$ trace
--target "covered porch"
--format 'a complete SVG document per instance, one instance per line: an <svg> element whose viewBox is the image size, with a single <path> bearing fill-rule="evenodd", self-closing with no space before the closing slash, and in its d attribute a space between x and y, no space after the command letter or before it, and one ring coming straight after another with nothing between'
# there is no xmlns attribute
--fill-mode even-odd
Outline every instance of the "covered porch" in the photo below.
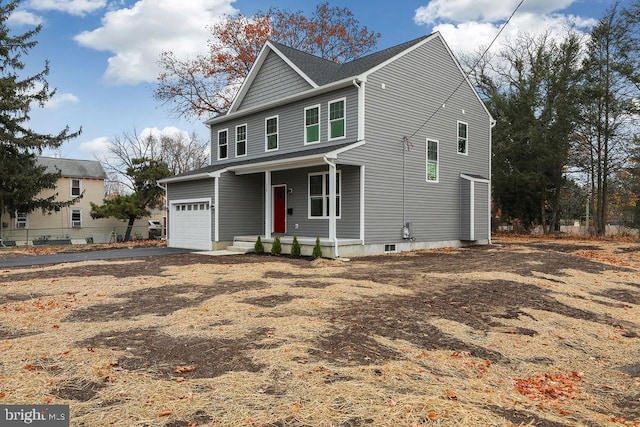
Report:
<svg viewBox="0 0 640 427"><path fill-rule="evenodd" d="M361 239L332 239L319 237L323 257L330 258L362 256L364 253ZM274 239L279 236L282 248L281 254L286 255L291 254L291 248L293 241L293 236L272 234L272 236L268 237L264 235L260 236L262 242L266 253L270 252ZM246 235L234 237L233 245L228 247L229 250L234 250L244 252L252 252L259 235ZM311 256L316 243L316 237L296 236L301 249L301 256Z"/></svg>

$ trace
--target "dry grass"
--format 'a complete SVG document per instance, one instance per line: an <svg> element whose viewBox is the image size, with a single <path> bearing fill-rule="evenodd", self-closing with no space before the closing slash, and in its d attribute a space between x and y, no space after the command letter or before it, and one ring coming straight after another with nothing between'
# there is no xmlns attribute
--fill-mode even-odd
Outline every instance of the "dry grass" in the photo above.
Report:
<svg viewBox="0 0 640 427"><path fill-rule="evenodd" d="M358 259L348 263L250 256L212 258L199 255L177 255L160 259L83 262L38 268L4 269L0 276L0 404L31 403L70 404L73 426L388 426L454 425L640 426L640 245L632 242L501 239L499 247L447 250Z"/></svg>

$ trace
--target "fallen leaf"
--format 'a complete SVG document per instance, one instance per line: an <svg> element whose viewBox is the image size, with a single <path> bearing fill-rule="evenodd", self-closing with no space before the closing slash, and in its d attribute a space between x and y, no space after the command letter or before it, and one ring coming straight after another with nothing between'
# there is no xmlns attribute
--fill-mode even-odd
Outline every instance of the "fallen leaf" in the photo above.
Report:
<svg viewBox="0 0 640 427"><path fill-rule="evenodd" d="M196 368L197 367L193 365L190 365L186 366L177 366L174 372L176 373L180 373L191 372L195 370Z"/></svg>
<svg viewBox="0 0 640 427"><path fill-rule="evenodd" d="M162 410L164 411L160 411L157 415L159 417L163 417L171 415L174 412L171 410Z"/></svg>
<svg viewBox="0 0 640 427"><path fill-rule="evenodd" d="M428 416L429 420L434 421L438 419L437 415L434 411L430 411L428 414Z"/></svg>
<svg viewBox="0 0 640 427"><path fill-rule="evenodd" d="M47 396L44 400L45 404L47 404L51 403L54 399L52 396Z"/></svg>
<svg viewBox="0 0 640 427"><path fill-rule="evenodd" d="M293 412L298 412L300 409L300 400L298 400L292 405L291 410Z"/></svg>

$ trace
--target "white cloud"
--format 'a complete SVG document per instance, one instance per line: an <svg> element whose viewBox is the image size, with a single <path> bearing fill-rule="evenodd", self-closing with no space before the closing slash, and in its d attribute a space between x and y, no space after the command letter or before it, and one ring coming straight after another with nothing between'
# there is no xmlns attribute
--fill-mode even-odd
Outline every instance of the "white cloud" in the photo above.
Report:
<svg viewBox="0 0 640 427"><path fill-rule="evenodd" d="M98 10L104 8L107 4L107 0L31 0L27 3L29 7L36 10L53 10L81 16Z"/></svg>
<svg viewBox="0 0 640 427"><path fill-rule="evenodd" d="M112 52L114 55L109 58L104 78L108 83L119 84L135 84L146 81L155 81L160 71L157 64L161 51L171 51L180 57L192 57L199 53L205 53L209 34L205 27L212 24L225 14L232 14L236 11L232 6L233 0L139 0L132 7L113 10L106 13L102 20L102 26L91 31L85 31L75 36L75 40L82 45L94 49Z"/></svg>
<svg viewBox="0 0 640 427"><path fill-rule="evenodd" d="M414 21L419 24L431 24L443 21L450 22L465 22L470 21L493 22L507 19L515 9L520 0L504 0L497 2L493 0L432 0L425 6L421 6L415 12ZM517 13L532 13L542 15L560 11L572 4L576 0L531 0L523 2Z"/></svg>
<svg viewBox="0 0 640 427"><path fill-rule="evenodd" d="M110 138L104 136L80 143L79 148L81 151L92 154L94 158L99 158L108 152L108 148L110 143Z"/></svg>
<svg viewBox="0 0 640 427"><path fill-rule="evenodd" d="M169 126L162 129L158 129L157 127L147 128L143 129L140 134L141 139L145 139L149 137L154 137L159 140L162 137L181 137L184 139L190 139L190 133L173 126Z"/></svg>
<svg viewBox="0 0 640 427"><path fill-rule="evenodd" d="M19 25L31 25L35 26L43 23L43 19L42 17L27 11L23 10L16 10L9 16L8 21L11 23Z"/></svg>
<svg viewBox="0 0 640 427"><path fill-rule="evenodd" d="M59 94L57 93L45 104L45 108L51 109L55 109L59 108L64 105L69 104L74 104L79 102L79 98L75 95L71 93L63 93Z"/></svg>

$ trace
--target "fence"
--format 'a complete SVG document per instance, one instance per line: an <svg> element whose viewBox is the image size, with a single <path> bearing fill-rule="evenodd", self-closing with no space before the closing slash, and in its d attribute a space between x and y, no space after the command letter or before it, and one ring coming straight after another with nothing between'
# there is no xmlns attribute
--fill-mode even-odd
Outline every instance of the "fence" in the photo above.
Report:
<svg viewBox="0 0 640 427"><path fill-rule="evenodd" d="M127 224L120 226L98 227L67 228L65 227L51 228L9 229L1 229L0 240L0 246L36 246L58 244L110 243L123 241L126 234ZM161 238L163 233L159 230L151 230L145 225L134 225L131 234L131 240L137 240L156 239Z"/></svg>

